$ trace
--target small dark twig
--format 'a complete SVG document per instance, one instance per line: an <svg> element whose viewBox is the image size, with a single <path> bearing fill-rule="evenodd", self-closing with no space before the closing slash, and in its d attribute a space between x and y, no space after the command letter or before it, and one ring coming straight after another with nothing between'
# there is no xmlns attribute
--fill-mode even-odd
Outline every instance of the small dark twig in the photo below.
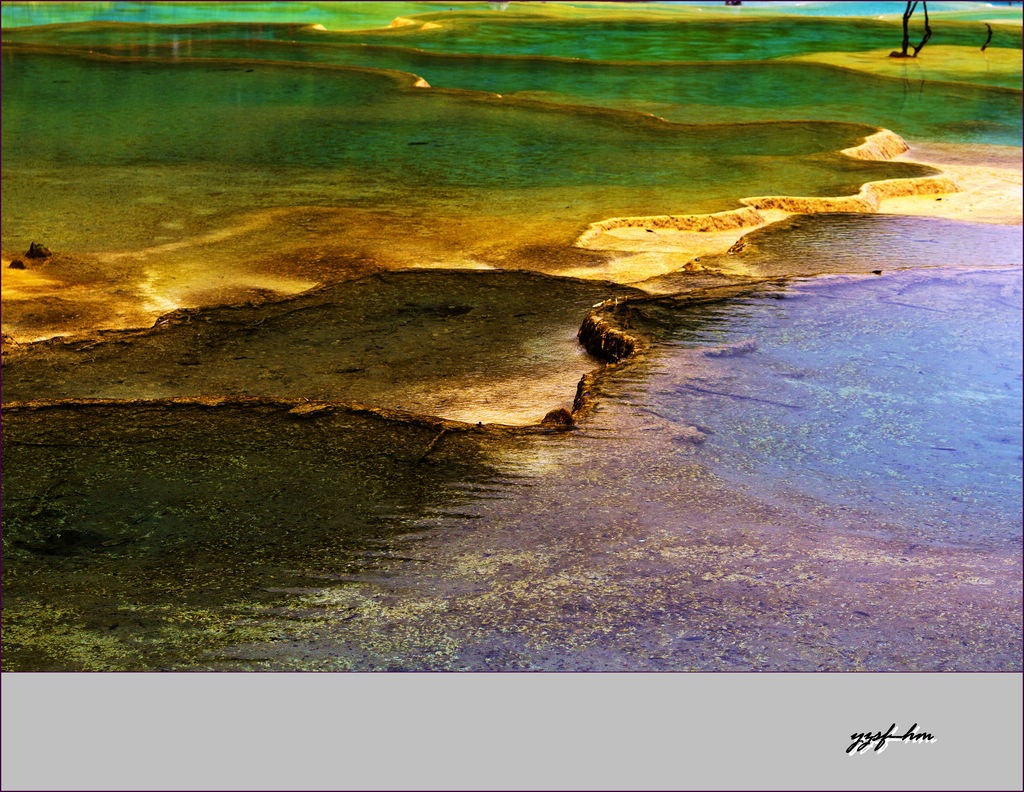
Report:
<svg viewBox="0 0 1024 792"><path fill-rule="evenodd" d="M438 443L446 433L448 429L442 428L429 444L424 452L417 461L418 463L422 463L436 447Z"/></svg>
<svg viewBox="0 0 1024 792"><path fill-rule="evenodd" d="M689 384L685 384L681 386L688 390L700 393L712 395L723 396L740 400L755 402L793 409L803 409L800 405L793 404L728 392L705 388Z"/></svg>

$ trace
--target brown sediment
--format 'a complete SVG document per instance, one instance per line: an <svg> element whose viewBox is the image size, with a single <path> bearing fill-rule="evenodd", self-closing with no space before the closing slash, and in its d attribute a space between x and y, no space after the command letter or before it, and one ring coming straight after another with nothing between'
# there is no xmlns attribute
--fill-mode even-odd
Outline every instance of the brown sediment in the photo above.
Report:
<svg viewBox="0 0 1024 792"><path fill-rule="evenodd" d="M292 416L318 416L333 405L369 405L399 415L432 415L455 423L536 426L554 408L567 408L579 377L597 364L574 342L580 317L593 302L609 295L643 294L635 290L532 273L450 272L443 275L412 270L371 276L286 299L208 309L179 309L165 315L148 329L98 331L85 337L56 337L25 344L4 334L5 397L13 403L35 400L115 399L120 405L157 399L205 399L216 403L246 397L294 400ZM506 352L492 361L496 343Z"/></svg>
<svg viewBox="0 0 1024 792"><path fill-rule="evenodd" d="M64 410L86 411L105 408L158 408L167 409L184 408L237 409L268 408L278 410L281 416L301 420L312 420L336 413L357 416L373 416L391 423L424 427L446 432L512 435L547 433L571 428L571 424L564 424L551 421L525 425L471 423L421 413L398 410L351 402L258 396L253 397L202 396L198 397L173 397L144 399L68 398L4 402L4 411L14 414ZM74 445L72 440L61 444Z"/></svg>
<svg viewBox="0 0 1024 792"><path fill-rule="evenodd" d="M22 255L18 248L2 251L3 331L24 343L58 335L86 335L100 330L148 327L161 316L177 308L241 304L295 296L321 285L352 280L375 272L405 268L413 260L419 268L482 269L490 266L474 256L466 225L448 217L437 221L453 227L450 233L440 234L423 223L404 218L399 226L393 213L350 207L326 207L297 205L230 214L210 229L190 237L134 249L81 253L58 250L41 265L29 261L25 270L10 269L9 262Z"/></svg>
<svg viewBox="0 0 1024 792"><path fill-rule="evenodd" d="M305 374L282 367L260 338L272 338L284 348L295 342L288 333L294 322L314 321L324 305L340 308L330 287L262 305L226 306L216 309L178 309L147 330L102 331L87 338L51 338L26 345L4 335L5 370L10 376L7 408L19 410L51 409L62 406L74 409L100 405L126 409L132 406L273 408L286 418L313 420L335 413L371 413L382 418L449 431L481 430L515 433L570 430L592 407L596 372L630 360L648 348L647 314L684 303L727 299L752 287L732 281L729 286L687 291L672 298L650 297L631 290L590 307L577 330L578 341L602 366L597 369L581 357L575 397L571 408L544 411L543 399L533 399L530 377L498 372L485 381L475 374L462 385L474 393L504 395L513 381L523 407L492 408L488 398L453 403L442 389L438 397L421 398L424 387L434 393L437 363L423 361L400 376L392 371L383 397L367 399L363 381L374 383L380 372L344 368L345 355L330 358L340 374L359 373L355 387L344 377L332 377L328 388L321 365L304 357ZM435 326L458 330L446 317L473 313L472 305L450 305L454 292L440 302ZM386 278L427 277L413 271L364 278L364 285ZM508 337L506 321L487 316L497 335ZM423 334L415 327L396 342L417 344ZM447 373L445 389L456 388L461 375L458 370ZM375 329L362 318L357 332L369 337ZM408 301L402 309L407 324L415 314ZM562 362L556 380L575 368ZM231 378L241 367L248 371L244 381ZM111 366L138 371L130 377L118 373ZM493 275L464 273L459 280ZM249 357L259 361L253 364L232 362ZM77 370L72 382L61 374ZM521 272L519 278L546 278ZM432 304L420 309L432 317ZM419 291L407 291L413 303ZM418 361L414 351L405 356Z"/></svg>

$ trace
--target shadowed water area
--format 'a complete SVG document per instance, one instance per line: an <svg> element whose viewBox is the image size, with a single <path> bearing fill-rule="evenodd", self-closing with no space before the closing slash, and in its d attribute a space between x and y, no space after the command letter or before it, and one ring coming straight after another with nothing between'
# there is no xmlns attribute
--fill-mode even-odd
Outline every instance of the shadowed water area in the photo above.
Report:
<svg viewBox="0 0 1024 792"><path fill-rule="evenodd" d="M613 217L737 210L749 195L849 196L865 182L936 175L924 164L842 155L881 127L942 144L984 144L992 163L1015 163L1020 141L1020 70L1000 58L1021 46L1019 15L996 25L988 73L965 67L983 24L950 16L941 44L965 52L914 77L786 58L869 53L898 45L898 20L751 17L698 20L688 8L615 9L538 3L509 14L483 4L230 4L71 4L63 16L36 17L24 4L4 4L3 670L1020 671L1021 667L1021 228L864 212L794 215L746 234L736 248L617 284L608 265L636 251L574 244L590 223ZM634 343L636 353L613 365L576 333L593 316ZM23 256L35 239L53 249L45 260Z"/></svg>

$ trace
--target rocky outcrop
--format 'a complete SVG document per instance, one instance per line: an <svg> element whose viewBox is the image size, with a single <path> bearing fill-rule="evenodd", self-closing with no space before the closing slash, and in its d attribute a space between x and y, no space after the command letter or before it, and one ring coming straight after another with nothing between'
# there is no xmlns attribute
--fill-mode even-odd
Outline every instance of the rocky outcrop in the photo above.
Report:
<svg viewBox="0 0 1024 792"><path fill-rule="evenodd" d="M32 242L28 251L24 254L26 258L35 259L40 259L52 257L52 253L48 248L41 244L36 242Z"/></svg>
<svg viewBox="0 0 1024 792"><path fill-rule="evenodd" d="M640 345L640 339L620 329L603 316L603 312L609 309L613 311L618 307L618 300L613 300L597 304L585 317L578 332L578 340L591 355L605 362L614 363L633 355Z"/></svg>
<svg viewBox="0 0 1024 792"><path fill-rule="evenodd" d="M675 427L672 436L672 440L676 443L680 444L701 445L707 440L708 434L695 426L688 425Z"/></svg>
<svg viewBox="0 0 1024 792"><path fill-rule="evenodd" d="M594 379L593 373L588 373L583 375L578 383L572 409L572 415L575 416L583 415L592 408L594 401L593 395Z"/></svg>
<svg viewBox="0 0 1024 792"><path fill-rule="evenodd" d="M564 408L558 408L548 412L544 417L541 423L544 426L555 428L568 428L574 425L574 420L570 411Z"/></svg>
<svg viewBox="0 0 1024 792"><path fill-rule="evenodd" d="M625 217L612 218L589 224L587 229L576 241L576 246L585 247L600 235L608 231L620 228L635 228L653 230L667 230L705 233L759 226L766 219L753 207L744 208L708 214L695 214Z"/></svg>

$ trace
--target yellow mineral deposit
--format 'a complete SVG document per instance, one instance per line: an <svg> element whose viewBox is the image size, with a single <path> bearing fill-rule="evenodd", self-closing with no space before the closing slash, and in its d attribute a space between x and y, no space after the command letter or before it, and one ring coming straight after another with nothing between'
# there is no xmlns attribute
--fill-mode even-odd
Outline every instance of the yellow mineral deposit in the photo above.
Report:
<svg viewBox="0 0 1024 792"><path fill-rule="evenodd" d="M575 243L579 248L619 252L600 268L581 268L564 272L574 277L597 277L633 284L677 270L701 271L700 258L733 250L747 234L795 214L854 212L907 215L1018 226L1022 221L1022 171L1021 148L930 143L912 146L890 130L880 130L858 146L841 152L853 158L869 160L894 159L932 167L939 173L934 176L865 183L857 195L822 198L787 196L748 197L740 200L747 208L709 214L612 218L591 224ZM740 268L728 274L744 275Z"/></svg>

